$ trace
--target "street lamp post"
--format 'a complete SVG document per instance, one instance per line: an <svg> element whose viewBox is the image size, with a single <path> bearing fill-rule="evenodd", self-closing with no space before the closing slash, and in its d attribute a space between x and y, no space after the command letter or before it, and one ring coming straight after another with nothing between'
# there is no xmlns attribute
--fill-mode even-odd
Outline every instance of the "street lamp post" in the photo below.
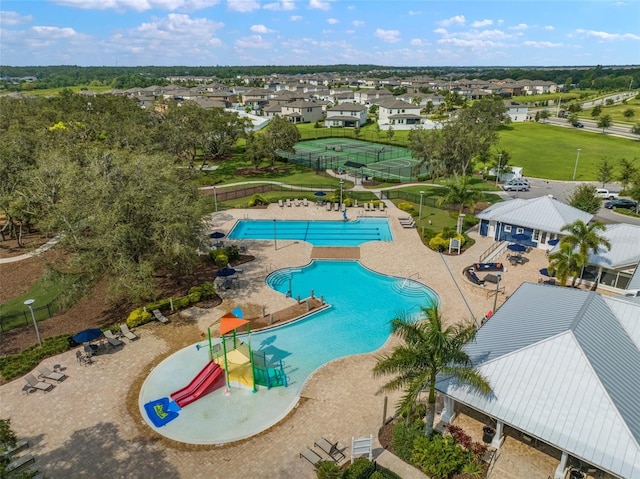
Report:
<svg viewBox="0 0 640 479"><path fill-rule="evenodd" d="M274 232L274 249L277 250L277 245L276 228L276 219L273 220Z"/></svg>
<svg viewBox="0 0 640 479"><path fill-rule="evenodd" d="M43 346L37 323L33 309L33 305L35 301L34 299L28 299L24 301L24 303L30 310L36 334L39 345L41 347Z"/></svg>
<svg viewBox="0 0 640 479"><path fill-rule="evenodd" d="M579 158L581 150L579 147L577 150L577 154L574 168L573 175L573 181L575 181L577 169Z"/></svg>
<svg viewBox="0 0 640 479"><path fill-rule="evenodd" d="M498 161L499 159L495 184L497 188L498 185L498 181L499 181L501 165L502 154L501 152L498 156Z"/></svg>
<svg viewBox="0 0 640 479"><path fill-rule="evenodd" d="M497 304L497 299L499 292L499 286L502 274L502 272L497 272L496 274L497 278L496 285L495 297L494 298L493 313L494 315L496 310Z"/></svg>
<svg viewBox="0 0 640 479"><path fill-rule="evenodd" d="M422 216L422 207L423 201L424 191L420 191L420 196L419 213L419 220L421 220Z"/></svg>
<svg viewBox="0 0 640 479"><path fill-rule="evenodd" d="M218 211L217 197L216 186L213 186L213 190L214 202L215 213L219 212Z"/></svg>
<svg viewBox="0 0 640 479"><path fill-rule="evenodd" d="M342 179L340 179L340 208L342 208L343 198L343 186L344 180Z"/></svg>

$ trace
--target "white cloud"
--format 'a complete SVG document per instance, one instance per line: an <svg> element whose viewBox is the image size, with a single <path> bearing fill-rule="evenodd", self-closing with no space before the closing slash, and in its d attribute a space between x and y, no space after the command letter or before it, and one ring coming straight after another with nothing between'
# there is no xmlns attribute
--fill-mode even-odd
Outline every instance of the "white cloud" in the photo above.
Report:
<svg viewBox="0 0 640 479"><path fill-rule="evenodd" d="M281 0L274 3L265 4L262 9L277 11L288 11L295 10L295 2L288 0Z"/></svg>
<svg viewBox="0 0 640 479"><path fill-rule="evenodd" d="M351 22L353 26L358 27L363 27L365 24L365 22L360 20L355 20Z"/></svg>
<svg viewBox="0 0 640 479"><path fill-rule="evenodd" d="M509 27L510 30L525 30L530 28L530 26L526 24L522 23L519 24L515 26Z"/></svg>
<svg viewBox="0 0 640 479"><path fill-rule="evenodd" d="M32 15L21 15L16 12L12 11L2 11L0 17L0 25L5 26L13 26L25 23L28 23L32 21Z"/></svg>
<svg viewBox="0 0 640 479"><path fill-rule="evenodd" d="M434 33L442 35L447 35L448 33L449 32L445 29L443 28L440 28L433 30L433 34Z"/></svg>
<svg viewBox="0 0 640 479"><path fill-rule="evenodd" d="M296 22L302 20L303 17L298 15L293 15L290 17L290 21L292 22Z"/></svg>
<svg viewBox="0 0 640 479"><path fill-rule="evenodd" d="M410 44L413 46L424 46L425 44L425 43L422 39L416 38L410 40Z"/></svg>
<svg viewBox="0 0 640 479"><path fill-rule="evenodd" d="M248 48L267 49L271 48L271 43L264 40L262 36L258 35L250 35L252 36L240 38L235 41L235 46L239 48Z"/></svg>
<svg viewBox="0 0 640 479"><path fill-rule="evenodd" d="M594 38L605 41L626 40L640 40L640 36L635 34L627 33L623 34L603 32L604 31L595 31L591 30L578 29L576 32L591 38Z"/></svg>
<svg viewBox="0 0 640 479"><path fill-rule="evenodd" d="M470 25L474 28L480 28L486 26L492 25L493 23L493 21L489 19L483 19L485 20L475 21Z"/></svg>
<svg viewBox="0 0 640 479"><path fill-rule="evenodd" d="M227 0L227 8L232 11L235 11L241 13L246 13L255 11L260 9L260 5L258 1L254 0Z"/></svg>
<svg viewBox="0 0 640 479"><path fill-rule="evenodd" d="M310 0L308 8L312 9L329 10L330 10L330 6L329 2L324 1L320 0Z"/></svg>
<svg viewBox="0 0 640 479"><path fill-rule="evenodd" d="M378 28L375 32L374 35L381 40L386 43L395 43L401 40L399 39L400 32L397 30L386 30Z"/></svg>
<svg viewBox="0 0 640 479"><path fill-rule="evenodd" d="M523 45L532 47L537 48L556 48L561 47L564 45L561 43L556 43L545 41L525 41L524 40Z"/></svg>
<svg viewBox="0 0 640 479"><path fill-rule="evenodd" d="M335 18L330 18L326 20L330 25L334 25L340 22L339 21L339 20Z"/></svg>
<svg viewBox="0 0 640 479"><path fill-rule="evenodd" d="M418 15L420 15L424 12L420 11L409 10L408 14L411 16Z"/></svg>
<svg viewBox="0 0 640 479"><path fill-rule="evenodd" d="M555 30L555 28L553 26L549 25L548 25L544 27L544 29L550 31Z"/></svg>
<svg viewBox="0 0 640 479"><path fill-rule="evenodd" d="M31 31L37 34L41 37L45 37L49 40L55 40L71 38L76 36L77 32L72 28L62 28L50 26L35 26L31 28Z"/></svg>
<svg viewBox="0 0 640 479"><path fill-rule="evenodd" d="M266 27L267 26L260 24L256 24L258 25L252 25L250 28L251 31L255 33L264 34L275 33L275 30L270 29Z"/></svg>
<svg viewBox="0 0 640 479"><path fill-rule="evenodd" d="M97 10L103 10L112 9L118 11L127 11L132 10L141 12L153 9L167 10L172 11L179 9L192 11L213 6L218 4L220 0L51 0L56 4L78 8Z"/></svg>
<svg viewBox="0 0 640 479"><path fill-rule="evenodd" d="M453 25L464 25L466 22L466 18L462 15L459 15L443 20L437 23L441 26L445 27Z"/></svg>

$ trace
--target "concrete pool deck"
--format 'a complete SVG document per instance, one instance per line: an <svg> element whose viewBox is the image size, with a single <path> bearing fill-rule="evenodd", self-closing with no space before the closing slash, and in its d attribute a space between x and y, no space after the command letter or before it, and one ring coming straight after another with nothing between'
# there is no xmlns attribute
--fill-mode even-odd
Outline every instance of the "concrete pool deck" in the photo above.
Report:
<svg viewBox="0 0 640 479"><path fill-rule="evenodd" d="M384 396L376 393L385 380L371 377L376 353L340 359L326 365L313 374L302 391L301 400L288 417L272 428L252 438L223 447L182 445L160 438L144 424L135 406L142 381L161 360L181 347L198 342L200 333L233 307L260 308L276 311L292 305L293 301L265 286L264 279L273 270L289 266L302 266L310 261L312 245L279 240L277 250L269 240L248 243L249 251L257 260L244 265L239 288L221 291L224 303L211 311L199 311L188 319L173 318L169 325L154 323L137 329L140 339L111 354L96 357L96 363L86 367L76 363L74 350L43 361L45 365L61 364L69 377L48 393L22 394L23 379L18 379L0 387L0 418L11 418L12 426L21 439L28 439L38 469L51 479L88 476L99 478L128 477L188 478L215 477L234 479L253 475L272 478L314 478L315 474L311 465L298 455L322 436L340 443L349 457L351 437L376 435L382 420ZM383 212L361 212L368 216L388 215L394 238L393 243L367 243L360 248L361 263L380 273L414 278L434 289L440 298L443 315L449 322L468 320L471 316L460 291L477 319L493 307L493 297L486 297L492 286L484 288L470 284L462 277L462 268L476 262L493 241L471 234L478 242L463 255L442 257L423 246L415 229L403 229L396 218L407 214L392 207ZM497 478L540 477L553 474L557 461L529 447L526 451L507 438L493 477ZM341 214L314 205L282 208L271 204L268 209L235 210L214 215L212 229L229 230L237 218L276 218L341 219ZM500 305L523 281L538 281L538 269L547 265L544 251L532 251L526 265L509 267L501 283L507 290L497 298ZM378 463L392 465L395 457L380 450L376 439ZM401 464L403 478L427 477ZM389 395L389 415L398 395ZM509 464L517 464L518 470L509 469Z"/></svg>

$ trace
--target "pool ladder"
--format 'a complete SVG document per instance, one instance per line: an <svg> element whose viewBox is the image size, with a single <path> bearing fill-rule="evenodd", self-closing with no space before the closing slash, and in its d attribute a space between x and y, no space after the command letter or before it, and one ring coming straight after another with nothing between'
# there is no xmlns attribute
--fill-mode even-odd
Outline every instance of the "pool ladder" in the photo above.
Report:
<svg viewBox="0 0 640 479"><path fill-rule="evenodd" d="M404 288L409 280L416 276L416 279L420 279L420 275L419 272L418 272L411 274L409 277L405 278L401 286L401 288Z"/></svg>

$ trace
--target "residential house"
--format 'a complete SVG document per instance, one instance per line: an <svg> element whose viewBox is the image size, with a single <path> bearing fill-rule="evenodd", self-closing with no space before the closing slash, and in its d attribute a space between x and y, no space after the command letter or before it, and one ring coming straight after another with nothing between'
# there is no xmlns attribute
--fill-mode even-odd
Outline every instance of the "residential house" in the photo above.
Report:
<svg viewBox="0 0 640 479"><path fill-rule="evenodd" d="M411 103L393 98L390 98L385 100L381 100L378 104L378 124L382 130L387 130L391 127L395 130L406 130L414 128L423 124L425 119L420 113L421 107Z"/></svg>
<svg viewBox="0 0 640 479"><path fill-rule="evenodd" d="M523 122L527 119L528 113L528 106L511 100L503 101L507 109L507 113L510 118L512 122Z"/></svg>
<svg viewBox="0 0 640 479"><path fill-rule="evenodd" d="M294 123L314 123L320 121L324 118L323 108L321 104L310 101L302 101L298 100L287 104L280 105L281 111L281 115Z"/></svg>
<svg viewBox="0 0 640 479"><path fill-rule="evenodd" d="M389 90L383 89L374 89L372 90L360 90L353 92L354 100L356 102L369 106L373 104L378 104L379 102L393 98L393 94Z"/></svg>
<svg viewBox="0 0 640 479"><path fill-rule="evenodd" d="M253 88L246 91L241 94L241 100L243 105L249 107L254 110L259 110L267 105L273 93L273 91L261 88Z"/></svg>
<svg viewBox="0 0 640 479"><path fill-rule="evenodd" d="M367 108L363 105L352 103L341 103L327 110L324 124L327 127L351 127L362 126L366 123L367 117Z"/></svg>
<svg viewBox="0 0 640 479"><path fill-rule="evenodd" d="M594 216L548 196L543 196L538 198L528 199L515 199L497 203L493 205L476 215L480 219L479 232L481 236L493 237L497 241L513 241L513 235L522 234L529 236L528 240L520 242L532 247L549 250L556 244L561 235L566 234L560 230L566 225L578 220L588 223Z"/></svg>
<svg viewBox="0 0 640 479"><path fill-rule="evenodd" d="M439 377L435 387L444 397L444 408L440 416L443 423L451 423L456 414L457 404L463 404L484 416L487 424L495 425L495 435L490 445L499 449L504 441L505 426L511 428L509 442L518 439L533 445L539 444L556 450L560 459L555 471L544 471L556 479L566 479L570 465L578 465L592 477L616 477L628 479L640 479L640 418L638 403L640 394L640 298L603 296L595 292L540 284L523 283L495 313L478 330L475 341L464 347L473 365L488 381L492 389L492 394L483 395L460 383L453 377Z"/></svg>

